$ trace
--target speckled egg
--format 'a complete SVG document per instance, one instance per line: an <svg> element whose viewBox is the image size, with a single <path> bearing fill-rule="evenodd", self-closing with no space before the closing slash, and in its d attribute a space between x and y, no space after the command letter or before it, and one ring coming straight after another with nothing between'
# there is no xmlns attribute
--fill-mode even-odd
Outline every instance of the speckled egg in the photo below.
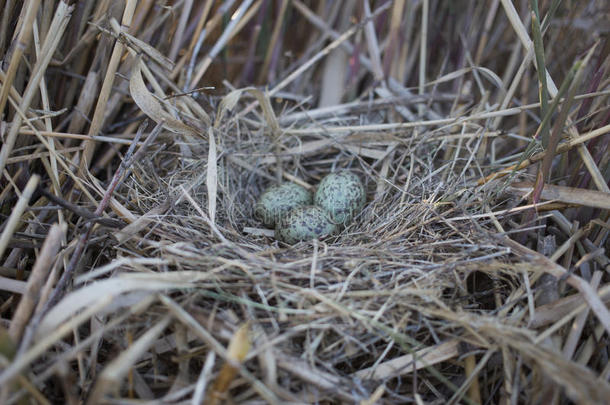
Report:
<svg viewBox="0 0 610 405"><path fill-rule="evenodd" d="M330 174L323 178L319 185L314 197L314 204L321 207L330 213L332 219L338 224L347 225L362 209L366 201L366 196L363 184L357 175L347 170L342 170Z"/></svg>
<svg viewBox="0 0 610 405"><path fill-rule="evenodd" d="M293 210L277 224L275 231L275 237L280 240L289 244L293 244L298 242L327 236L336 232L337 226L330 217L328 212L317 206L297 207Z"/></svg>
<svg viewBox="0 0 610 405"><path fill-rule="evenodd" d="M294 183L286 183L269 187L260 197L255 207L254 216L266 226L272 228L276 225L280 218L285 217L293 208L312 204L312 193L303 187Z"/></svg>

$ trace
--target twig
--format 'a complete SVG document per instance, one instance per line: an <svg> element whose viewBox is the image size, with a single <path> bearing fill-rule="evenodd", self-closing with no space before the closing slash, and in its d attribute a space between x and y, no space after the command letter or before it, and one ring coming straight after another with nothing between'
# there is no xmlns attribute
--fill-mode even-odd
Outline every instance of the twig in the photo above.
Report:
<svg viewBox="0 0 610 405"><path fill-rule="evenodd" d="M106 218L97 216L92 212L88 210L55 195L44 188L39 186L38 191L46 198L53 202L83 218L102 225L114 228L119 228L125 225L123 221L111 218Z"/></svg>
<svg viewBox="0 0 610 405"><path fill-rule="evenodd" d="M27 207L28 203L34 192L40 179L39 175L33 175L29 180L12 212L0 236L0 257L2 257L15 230L21 219L23 213Z"/></svg>

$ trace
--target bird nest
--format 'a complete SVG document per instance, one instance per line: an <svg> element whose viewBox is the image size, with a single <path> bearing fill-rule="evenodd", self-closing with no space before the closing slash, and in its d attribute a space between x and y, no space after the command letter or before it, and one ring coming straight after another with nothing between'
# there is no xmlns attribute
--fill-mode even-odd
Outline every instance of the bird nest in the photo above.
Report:
<svg viewBox="0 0 610 405"><path fill-rule="evenodd" d="M15 62L0 79L9 86L8 129L0 156L5 175L2 193L5 221L0 243L4 260L0 282L0 381L2 402L79 403L471 403L604 403L610 396L607 338L610 323L606 248L608 229L607 155L607 80L602 80L605 53L576 41L568 53L550 47L546 56L556 75L568 77L560 89L548 78L539 94L536 73L517 70L532 38L536 53L520 66L542 68L536 12L531 35L509 1L490 10L472 1L464 11L443 2L384 2L352 11L356 22L334 20L343 5L328 5L316 11L296 0L273 10L269 2L179 2L167 6L128 0L124 11L118 5L31 1L5 18L24 32L45 28L46 48L27 55L33 68ZM362 179L368 199L362 212L339 234L291 245L282 243L254 217L255 202L268 186L291 181L312 190L327 173L347 168ZM555 2L543 14L580 34L592 12L585 6L555 9ZM425 36L442 21L456 39ZM464 27L486 27L483 36L456 37ZM29 96L26 81L49 92L38 99ZM456 56L443 58L428 54L430 43ZM568 56L583 58L573 69L561 65ZM209 77L216 90L196 88ZM557 37L562 31L543 22L541 26ZM545 106L532 104L542 93L549 99Z"/></svg>

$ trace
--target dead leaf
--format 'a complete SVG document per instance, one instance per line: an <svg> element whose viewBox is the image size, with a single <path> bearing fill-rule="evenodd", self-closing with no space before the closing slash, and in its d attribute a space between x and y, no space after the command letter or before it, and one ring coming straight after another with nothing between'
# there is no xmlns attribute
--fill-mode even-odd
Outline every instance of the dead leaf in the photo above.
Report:
<svg viewBox="0 0 610 405"><path fill-rule="evenodd" d="M228 360L239 363L243 362L249 351L251 346L249 335L249 324L245 323L234 334L229 344L228 351ZM214 405L219 403L223 398L230 384L237 373L237 368L230 362L226 362L221 369L210 393L210 397L208 403Z"/></svg>
<svg viewBox="0 0 610 405"><path fill-rule="evenodd" d="M144 82L141 71L143 63L140 56L138 56L133 67L129 84L130 93L134 101L148 117L157 123L164 122L164 127L172 132L179 134L188 134L196 137L200 135L197 129L187 125L176 119L169 113L165 110L159 100L149 91Z"/></svg>

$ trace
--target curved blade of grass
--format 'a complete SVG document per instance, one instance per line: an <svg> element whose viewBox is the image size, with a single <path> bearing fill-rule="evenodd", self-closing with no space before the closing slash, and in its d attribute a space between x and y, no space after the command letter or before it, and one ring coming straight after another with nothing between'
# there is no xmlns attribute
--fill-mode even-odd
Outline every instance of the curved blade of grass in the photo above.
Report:
<svg viewBox="0 0 610 405"><path fill-rule="evenodd" d="M579 67L579 61L576 61L566 76L560 87L557 95L548 109L535 134L530 142L520 157L518 162L508 177L505 185L510 183L523 162L533 156L536 151L536 146L539 145L538 139L544 128L548 129L552 116L555 114L562 99L572 83Z"/></svg>
<svg viewBox="0 0 610 405"><path fill-rule="evenodd" d="M542 33L546 32L554 15L555 15L556 11L561 3L561 0L553 0L550 6L548 11L543 20L541 25L541 29Z"/></svg>
<svg viewBox="0 0 610 405"><path fill-rule="evenodd" d="M547 153L543 160L541 169L543 175L543 179L545 183L549 181L551 166L555 153L556 148L560 140L562 132L566 124L572 103L573 103L581 82L583 75L584 68L588 63L592 56L596 46L593 45L583 60L574 63L576 71L574 78L569 86L570 90L563 104L558 117L554 125L547 149Z"/></svg>
<svg viewBox="0 0 610 405"><path fill-rule="evenodd" d="M541 122L534 136L537 140L543 130L543 129L549 125L551 118L557 109L561 100L564 96L568 89L569 89L580 66L581 61L575 62L566 76L559 89L557 96L554 98L550 108L548 109ZM561 108L565 108L565 105Z"/></svg>

